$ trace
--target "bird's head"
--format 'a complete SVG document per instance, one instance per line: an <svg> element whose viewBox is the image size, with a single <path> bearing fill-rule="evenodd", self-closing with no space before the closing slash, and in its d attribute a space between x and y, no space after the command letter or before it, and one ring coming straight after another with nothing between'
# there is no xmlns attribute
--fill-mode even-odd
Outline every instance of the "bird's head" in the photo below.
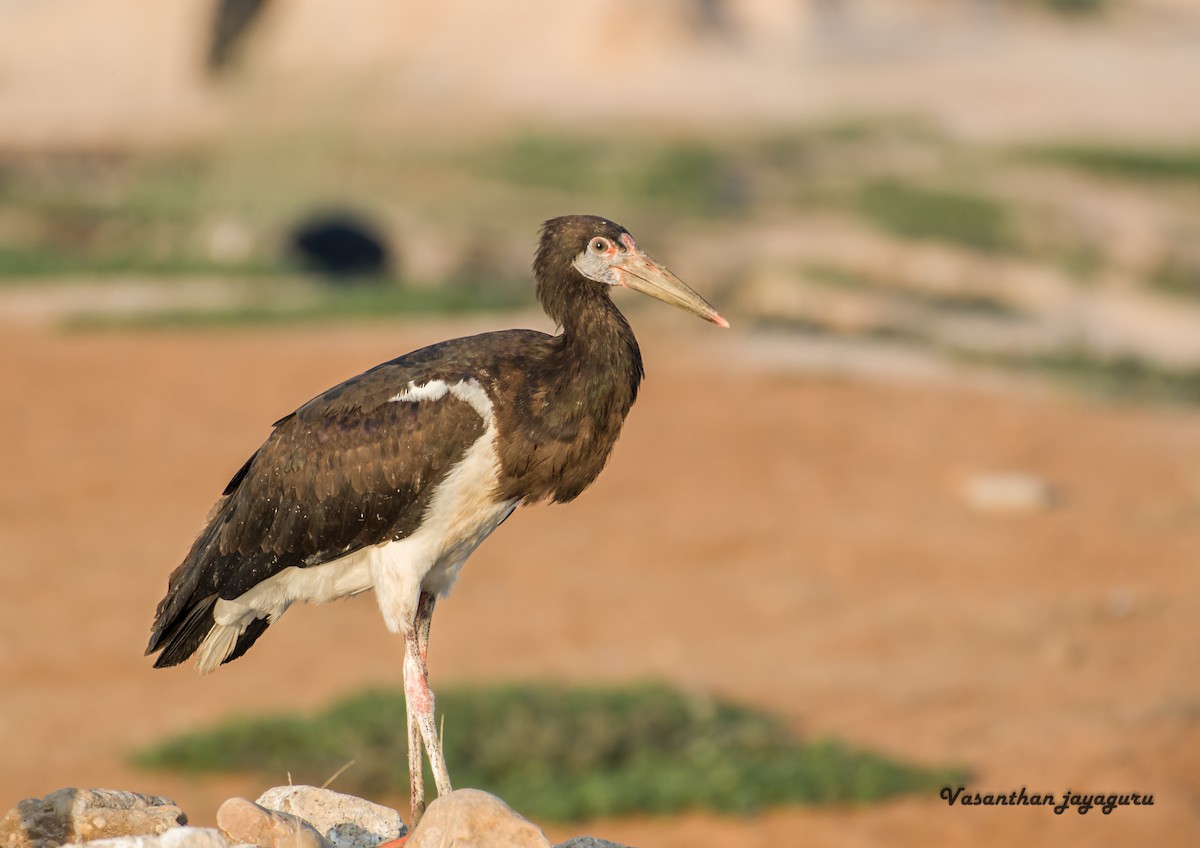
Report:
<svg viewBox="0 0 1200 848"><path fill-rule="evenodd" d="M606 292L612 287L625 287L683 309L722 327L729 327L728 323L707 300L642 250L628 231L620 225L601 217L580 215L556 218L545 222L534 266L539 298L550 317L562 324L571 299L588 290Z"/></svg>

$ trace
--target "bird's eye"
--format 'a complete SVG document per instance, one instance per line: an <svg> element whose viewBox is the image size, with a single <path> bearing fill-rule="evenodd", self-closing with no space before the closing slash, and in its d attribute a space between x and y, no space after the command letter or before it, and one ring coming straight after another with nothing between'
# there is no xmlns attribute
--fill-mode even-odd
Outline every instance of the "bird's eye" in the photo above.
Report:
<svg viewBox="0 0 1200 848"><path fill-rule="evenodd" d="M598 237L591 241L590 248L594 253L599 254L607 253L611 247L611 243L606 239Z"/></svg>

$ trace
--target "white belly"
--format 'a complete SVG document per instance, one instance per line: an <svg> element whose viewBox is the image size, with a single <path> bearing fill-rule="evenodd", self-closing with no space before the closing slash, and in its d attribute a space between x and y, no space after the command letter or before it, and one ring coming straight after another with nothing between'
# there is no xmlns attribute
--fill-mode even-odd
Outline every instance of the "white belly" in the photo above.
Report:
<svg viewBox="0 0 1200 848"><path fill-rule="evenodd" d="M500 469L496 448L494 418L486 416L489 426L435 490L418 529L406 538L364 548L336 560L308 568L288 567L233 600L218 599L214 612L215 625L197 652L200 671L212 671L231 653L239 636L256 617L274 622L296 601L319 603L350 597L374 587L385 623L391 632L403 632L411 628L421 590L444 595L453 585L464 562L477 547L519 505L517 499L496 502L495 489Z"/></svg>

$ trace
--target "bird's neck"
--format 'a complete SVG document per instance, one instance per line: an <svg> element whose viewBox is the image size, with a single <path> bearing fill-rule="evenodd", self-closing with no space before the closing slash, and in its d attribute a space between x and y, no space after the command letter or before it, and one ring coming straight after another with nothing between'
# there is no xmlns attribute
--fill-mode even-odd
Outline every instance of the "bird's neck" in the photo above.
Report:
<svg viewBox="0 0 1200 848"><path fill-rule="evenodd" d="M549 497L556 502L570 501L586 488L602 470L636 396L643 375L640 351L629 324L608 298L607 292L595 292L591 297L577 295L569 314L560 313L562 330L542 351L540 362L527 372L528 385L528 402L514 411L522 420L513 428L502 457L504 472L500 490L502 498L518 498L529 504Z"/></svg>
<svg viewBox="0 0 1200 848"><path fill-rule="evenodd" d="M562 367L588 381L594 391L603 388L629 393L628 404L632 404L643 376L643 368L640 350L629 323L608 296L607 292L603 292L581 304L563 319L562 334L558 337L554 357Z"/></svg>

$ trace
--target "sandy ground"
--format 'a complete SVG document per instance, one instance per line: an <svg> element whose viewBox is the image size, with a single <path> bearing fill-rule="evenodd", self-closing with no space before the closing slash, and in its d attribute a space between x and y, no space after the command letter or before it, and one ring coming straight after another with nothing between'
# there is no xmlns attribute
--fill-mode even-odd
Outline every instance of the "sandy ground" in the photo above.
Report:
<svg viewBox="0 0 1200 848"><path fill-rule="evenodd" d="M746 364L737 335L672 318L640 327L650 375L610 467L574 505L522 510L475 555L453 596L439 608L432 644L433 681L544 678L585 681L657 678L735 696L783 713L801 734L830 735L929 763L959 762L973 770L972 791L1153 792L1155 806L1057 816L1044 808L952 808L937 797L917 797L862 809L780 809L749 819L705 815L598 822L548 829L554 839L586 831L640 846L1191 844L1200 827L1200 688L1194 666L1200 651L1200 412L1116 407L1035 392L813 376ZM124 762L130 749L231 713L313 708L358 686L399 682L401 643L385 631L371 598L291 611L247 657L203 679L189 667L155 672L141 654L155 604L211 501L275 418L342 377L435 338L508 323L502 316L470 322L325 328L68 335L24 327L0 331L0 807L68 785L124 788L172 795L199 824L211 823L216 805L230 793L257 794L266 784L245 778L208 782L132 771ZM1038 514L990 515L969 511L958 491L972 474L1009 469L1036 471L1062 488L1062 505Z"/></svg>
<svg viewBox="0 0 1200 848"><path fill-rule="evenodd" d="M485 133L533 124L606 132L681 126L726 133L735 128L791 126L850 115L923 115L959 134L1000 141L1065 138L1190 144L1200 130L1194 82L1200 72L1200 19L1194 0L1122 0L1095 20L1026 13L1034 4L954 0L744 0L738 3L663 2L547 3L543 0L448 0L435 4L398 4L383 0L297 0L275 5L246 43L236 86L203 74L212 3L165 4L147 0L25 2L0 0L0 148L39 149L174 147L275 126L287 134L298 126L322 139L340 133ZM695 9L725 7L731 28L724 34L698 31ZM846 14L822 19L837 6Z"/></svg>

